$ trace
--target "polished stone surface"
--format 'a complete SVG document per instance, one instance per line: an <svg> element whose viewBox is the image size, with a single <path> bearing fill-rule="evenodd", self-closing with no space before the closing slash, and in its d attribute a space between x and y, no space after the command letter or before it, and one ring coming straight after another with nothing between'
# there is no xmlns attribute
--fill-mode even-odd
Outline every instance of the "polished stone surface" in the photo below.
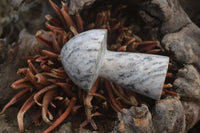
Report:
<svg viewBox="0 0 200 133"><path fill-rule="evenodd" d="M86 32L81 33L74 37L69 41L65 44L61 51L61 60L65 70L70 78L76 85L85 90L90 90L97 78L99 73L98 73L101 66L102 57L104 54L106 48L107 40L107 30L101 30L97 29L99 30L90 30Z"/></svg>
<svg viewBox="0 0 200 133"><path fill-rule="evenodd" d="M61 60L63 64L64 68L68 75L76 85L85 90L90 90L92 87L98 76L105 78L112 81L117 84L141 94L156 100L160 99L168 67L169 59L168 57L156 55L144 54L139 53L119 52L114 52L106 50L107 40L107 30L99 29L94 30L90 30L82 33L76 36L66 43L61 52Z"/></svg>
<svg viewBox="0 0 200 133"><path fill-rule="evenodd" d="M105 57L104 61L99 74L100 76L112 81L117 84L121 85L123 87L128 88L136 92L151 98L155 99L159 99L161 95L168 67L169 58L164 56L145 54L139 53L117 52L115 52L107 51Z"/></svg>

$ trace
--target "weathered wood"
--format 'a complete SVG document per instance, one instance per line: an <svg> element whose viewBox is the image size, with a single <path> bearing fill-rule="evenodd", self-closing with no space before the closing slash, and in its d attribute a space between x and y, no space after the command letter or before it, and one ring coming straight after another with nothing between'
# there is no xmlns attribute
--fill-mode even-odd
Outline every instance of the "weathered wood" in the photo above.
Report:
<svg viewBox="0 0 200 133"><path fill-rule="evenodd" d="M180 95L182 98L182 100L188 101L192 101L198 103L199 103L200 99L200 75L197 69L192 65L186 65L186 66L178 71L177 78L174 82L173 84L175 88L177 88L176 90Z"/></svg>
<svg viewBox="0 0 200 133"><path fill-rule="evenodd" d="M152 115L153 121L153 122L155 129L156 133L166 132L169 133L183 133L185 130L185 114L184 109L182 105L181 101L176 98L174 98L168 97L168 98L158 101L153 109Z"/></svg>
<svg viewBox="0 0 200 133"><path fill-rule="evenodd" d="M189 129L191 129L200 119L200 105L193 102L189 102L183 101L182 103L184 108L185 114L186 123L186 127L185 132L189 131Z"/></svg>
<svg viewBox="0 0 200 133"><path fill-rule="evenodd" d="M146 105L142 104L141 107L134 107L134 106L129 109L123 109L122 112L118 113L118 119L116 126L114 128L114 133L155 133L154 128L152 121L152 117L150 112L149 111L148 107Z"/></svg>

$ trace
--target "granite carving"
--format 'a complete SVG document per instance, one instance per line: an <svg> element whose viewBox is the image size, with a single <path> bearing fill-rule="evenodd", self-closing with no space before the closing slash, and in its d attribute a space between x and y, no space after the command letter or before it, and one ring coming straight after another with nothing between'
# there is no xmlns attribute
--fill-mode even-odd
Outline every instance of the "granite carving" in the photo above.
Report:
<svg viewBox="0 0 200 133"><path fill-rule="evenodd" d="M61 53L61 60L65 70L70 78L76 85L85 90L89 91L92 87L98 76L105 78L112 81L117 84L148 97L156 100L160 99L168 67L169 58L165 56L145 54L138 53L120 52L113 52L106 49L107 43L107 30L101 29L96 29L84 32L74 37L63 46Z"/></svg>

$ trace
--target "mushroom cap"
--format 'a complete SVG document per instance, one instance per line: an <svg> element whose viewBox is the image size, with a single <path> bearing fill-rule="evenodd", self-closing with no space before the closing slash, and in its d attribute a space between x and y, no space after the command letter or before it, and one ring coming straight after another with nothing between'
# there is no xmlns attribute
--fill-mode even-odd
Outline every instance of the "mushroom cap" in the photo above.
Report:
<svg viewBox="0 0 200 133"><path fill-rule="evenodd" d="M66 43L63 47L61 51L61 61L67 74L74 83L81 88L88 91L91 90L92 87L98 76L100 68L101 68L102 64L102 60L104 57L105 52L107 44L107 30L103 29L93 29L95 30L91 30L84 32L83 32L75 36Z"/></svg>

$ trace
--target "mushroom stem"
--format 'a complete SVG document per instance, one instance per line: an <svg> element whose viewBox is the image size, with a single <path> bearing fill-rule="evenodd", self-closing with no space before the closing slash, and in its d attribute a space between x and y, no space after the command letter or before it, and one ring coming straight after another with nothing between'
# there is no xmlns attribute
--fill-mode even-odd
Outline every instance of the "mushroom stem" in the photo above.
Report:
<svg viewBox="0 0 200 133"><path fill-rule="evenodd" d="M164 56L153 55L137 53L119 52L114 52L106 50L105 52L104 61L101 68L100 67L99 76L114 82L115 83L121 85L121 86L132 90L136 92L151 98L157 100L160 98L166 75L168 67L169 58Z"/></svg>

